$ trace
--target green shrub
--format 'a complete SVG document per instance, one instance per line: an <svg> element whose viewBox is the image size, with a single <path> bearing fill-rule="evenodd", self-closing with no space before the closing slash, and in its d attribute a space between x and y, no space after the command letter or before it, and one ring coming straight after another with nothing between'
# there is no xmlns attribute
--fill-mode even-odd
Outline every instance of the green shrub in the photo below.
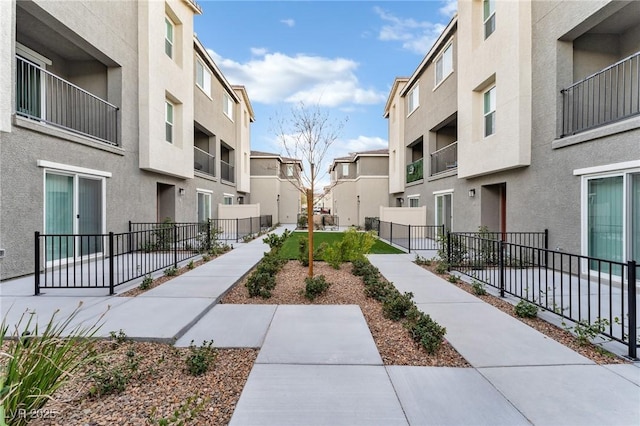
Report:
<svg viewBox="0 0 640 426"><path fill-rule="evenodd" d="M273 234L268 234L264 239L263 237L263 242L267 243L271 250L277 250L281 248L284 243L291 233L287 228L281 235Z"/></svg>
<svg viewBox="0 0 640 426"><path fill-rule="evenodd" d="M313 255L314 259L318 259L319 260L324 259L324 254L329 245L327 242L323 242L317 246L315 249Z"/></svg>
<svg viewBox="0 0 640 426"><path fill-rule="evenodd" d="M487 292L484 287L484 283L474 280L472 284L473 293L479 296L486 295L487 295Z"/></svg>
<svg viewBox="0 0 640 426"><path fill-rule="evenodd" d="M515 314L519 317L524 318L533 318L537 316L538 308L537 306L531 303L524 300L520 300L516 306L515 304L514 310Z"/></svg>
<svg viewBox="0 0 640 426"><path fill-rule="evenodd" d="M417 254L416 254L414 262L415 263L418 265L420 265L431 266L432 262L430 259L427 259Z"/></svg>
<svg viewBox="0 0 640 426"><path fill-rule="evenodd" d="M213 346L213 340L209 341L203 341L202 346L198 347L194 345L193 339L189 347L190 352L186 359L187 372L194 376L199 376L206 373L215 361L217 355L217 351Z"/></svg>
<svg viewBox="0 0 640 426"><path fill-rule="evenodd" d="M456 284L458 281L458 277L455 275L450 274L448 277L448 281L451 283Z"/></svg>
<svg viewBox="0 0 640 426"><path fill-rule="evenodd" d="M330 283L326 281L323 275L312 277L305 277L305 297L310 300L314 300L318 296L326 292L326 291L330 285Z"/></svg>
<svg viewBox="0 0 640 426"><path fill-rule="evenodd" d="M405 325L414 341L418 342L429 354L434 354L441 345L447 330L441 326L428 315L418 311L416 310L411 311L410 318Z"/></svg>
<svg viewBox="0 0 640 426"><path fill-rule="evenodd" d="M609 320L605 318L597 318L591 325L588 320L582 320L575 323L575 326L571 327L566 327L568 331L573 331L580 346L582 346L590 344L592 340L605 331L610 324Z"/></svg>
<svg viewBox="0 0 640 426"><path fill-rule="evenodd" d="M369 266L372 266L368 260L364 259L357 259L352 261L352 274L356 276L362 276L365 274L366 270Z"/></svg>
<svg viewBox="0 0 640 426"><path fill-rule="evenodd" d="M153 283L153 279L150 274L146 274L143 280L140 284L139 287L141 290L145 290L149 289L152 283Z"/></svg>
<svg viewBox="0 0 640 426"><path fill-rule="evenodd" d="M325 249L324 254L324 261L326 262L335 269L340 269L341 264L343 263L344 256L343 251L343 247L342 240L329 246Z"/></svg>
<svg viewBox="0 0 640 426"><path fill-rule="evenodd" d="M366 254L370 252L376 240L376 236L372 231L366 232L358 232L355 228L351 228L346 231L341 243L342 243L341 253L343 254L342 262L352 261L358 259L364 259Z"/></svg>
<svg viewBox="0 0 640 426"><path fill-rule="evenodd" d="M438 253L440 260L454 265L458 265L464 261L468 254L468 250L463 241L463 237L455 234L450 234L451 240L451 249L449 250L449 245L446 233L438 237L439 246ZM450 253L450 258L447 257Z"/></svg>
<svg viewBox="0 0 640 426"><path fill-rule="evenodd" d="M192 259L187 265L187 269L191 270L195 268L194 262Z"/></svg>
<svg viewBox="0 0 640 426"><path fill-rule="evenodd" d="M77 307L66 319L58 320L56 311L44 327L39 327L33 314L24 313L11 333L5 319L0 323L0 347L7 346L0 353L3 359L0 363L0 411L4 410L5 415L15 414L13 418L7 418L8 424L21 426L27 423L25 416L15 416L22 409L28 413L42 408L50 399L54 392L66 383L82 367L93 359L95 340L91 339L99 329L98 323L102 317L94 324L87 327L71 326L77 316L82 304ZM0 424L5 420L4 416L0 416Z"/></svg>
<svg viewBox="0 0 640 426"><path fill-rule="evenodd" d="M309 242L307 236L301 236L298 241L298 259L303 267L309 266L309 257L308 244Z"/></svg>
<svg viewBox="0 0 640 426"><path fill-rule="evenodd" d="M123 392L128 384L138 371L139 358L135 354L132 348L126 352L126 358L124 362L115 364L101 361L96 362L89 377L93 382L89 392L93 396L98 397L113 394L117 394Z"/></svg>
<svg viewBox="0 0 640 426"><path fill-rule="evenodd" d="M254 297L271 298L271 292L275 287L276 283L275 279L275 275L268 272L263 272L256 270L249 276L245 285L247 287L250 297Z"/></svg>
<svg viewBox="0 0 640 426"><path fill-rule="evenodd" d="M164 270L164 275L167 276L176 276L178 272L178 269L174 267L170 267Z"/></svg>
<svg viewBox="0 0 640 426"><path fill-rule="evenodd" d="M435 272L442 275L448 272L449 265L444 261L439 261L435 268Z"/></svg>
<svg viewBox="0 0 640 426"><path fill-rule="evenodd" d="M383 311L385 316L390 319L397 321L406 317L407 313L414 305L412 299L414 294L409 292L402 294L396 291L394 291L386 297L383 303Z"/></svg>

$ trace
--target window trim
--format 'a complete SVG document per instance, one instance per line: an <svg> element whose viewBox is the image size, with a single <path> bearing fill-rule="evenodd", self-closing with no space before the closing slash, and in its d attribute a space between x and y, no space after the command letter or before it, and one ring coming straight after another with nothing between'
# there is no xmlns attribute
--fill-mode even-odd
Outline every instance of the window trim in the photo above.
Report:
<svg viewBox="0 0 640 426"><path fill-rule="evenodd" d="M206 95L212 100L211 92L211 88L212 74L207 67L204 62L198 57L196 57L195 74L196 72L195 80L196 86ZM202 70L202 84L198 80L198 66L200 66Z"/></svg>
<svg viewBox="0 0 640 426"><path fill-rule="evenodd" d="M407 96L407 111L408 109L407 117L411 115L415 110L417 110L420 105L419 100L419 85L417 82L408 93Z"/></svg>
<svg viewBox="0 0 640 426"><path fill-rule="evenodd" d="M174 59L175 26L176 26L174 22L165 14L165 30L164 34L165 44L165 53L169 58ZM169 46L169 52L166 51Z"/></svg>
<svg viewBox="0 0 640 426"><path fill-rule="evenodd" d="M421 206L419 204L420 200L420 195L418 194L412 194L414 195L409 195L407 196L408 204L407 202L409 208L417 208ZM419 205L414 206L411 205L413 200L417 200L418 204Z"/></svg>
<svg viewBox="0 0 640 426"><path fill-rule="evenodd" d="M492 85L491 87L484 91L482 96L483 108L483 138L488 138L496 133L496 116L497 104L496 100L497 98L496 89L496 85ZM492 121L493 125L492 129L492 133L487 134L487 129L486 122L488 115L493 115ZM491 96L490 92L494 91L493 94L494 101L493 102L493 109L486 110L486 96L489 95L489 101L490 103L489 108L491 108Z"/></svg>
<svg viewBox="0 0 640 426"><path fill-rule="evenodd" d="M197 197L196 196L197 208L197 214L199 215L200 196L205 196L203 197L208 198L209 204L209 210L207 215L207 220L211 219L212 217L212 199L213 191L206 190L202 189L196 189ZM197 217L198 221L200 224L200 217Z"/></svg>
<svg viewBox="0 0 640 426"><path fill-rule="evenodd" d="M223 194L223 205L229 205L234 205L234 200L235 196L234 194L224 193ZM228 204L226 202L226 200L230 200L231 202Z"/></svg>
<svg viewBox="0 0 640 426"><path fill-rule="evenodd" d="M175 104L170 101L170 100L165 98L165 142L172 144L174 144L175 134ZM167 140L167 134L168 127L169 125L171 130L170 135L171 140ZM168 118L169 112L169 108L171 111L171 122Z"/></svg>
<svg viewBox="0 0 640 426"><path fill-rule="evenodd" d="M434 89L436 88L450 76L453 72L453 42L449 41L448 45L446 46L438 57L435 62L434 76L435 82ZM445 54L450 51L450 69L445 74L444 69L444 60ZM443 64L443 71L439 81L438 79L438 66L439 62Z"/></svg>
<svg viewBox="0 0 640 426"><path fill-rule="evenodd" d="M294 177L294 164L290 163L289 163L287 164L286 165L286 176L289 177Z"/></svg>
<svg viewBox="0 0 640 426"><path fill-rule="evenodd" d="M234 104L232 99L226 92L223 97L223 112L232 122L234 121L233 114L233 106Z"/></svg>
<svg viewBox="0 0 640 426"><path fill-rule="evenodd" d="M341 163L342 165L342 177L348 177L350 176L349 172L350 170L349 163ZM345 172L346 169L346 174Z"/></svg>
<svg viewBox="0 0 640 426"><path fill-rule="evenodd" d="M492 35L495 31L495 14L496 16L495 7L495 0L483 0L482 6L483 8L483 34L485 40ZM493 28L491 32L487 35L487 23L493 19ZM488 16L485 16L486 13L485 8L485 4L489 4L490 8L490 12Z"/></svg>

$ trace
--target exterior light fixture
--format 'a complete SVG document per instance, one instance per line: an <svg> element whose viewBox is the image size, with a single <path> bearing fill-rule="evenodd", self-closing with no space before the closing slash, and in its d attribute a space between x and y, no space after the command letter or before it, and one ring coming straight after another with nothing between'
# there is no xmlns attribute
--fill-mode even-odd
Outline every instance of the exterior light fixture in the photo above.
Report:
<svg viewBox="0 0 640 426"><path fill-rule="evenodd" d="M186 191L185 190L184 188L179 188L179 194L180 196L184 196Z"/></svg>
<svg viewBox="0 0 640 426"><path fill-rule="evenodd" d="M468 191L468 196L472 198L475 197L476 192L474 188L473 188Z"/></svg>

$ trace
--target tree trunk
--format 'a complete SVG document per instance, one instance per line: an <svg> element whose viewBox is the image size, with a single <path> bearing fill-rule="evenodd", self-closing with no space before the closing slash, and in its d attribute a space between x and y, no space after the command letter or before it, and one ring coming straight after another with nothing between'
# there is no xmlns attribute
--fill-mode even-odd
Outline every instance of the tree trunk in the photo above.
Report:
<svg viewBox="0 0 640 426"><path fill-rule="evenodd" d="M308 187L307 192L307 203L308 237L308 261L309 265L308 276L312 278L314 274L313 271L313 232L314 228L313 217L313 189Z"/></svg>

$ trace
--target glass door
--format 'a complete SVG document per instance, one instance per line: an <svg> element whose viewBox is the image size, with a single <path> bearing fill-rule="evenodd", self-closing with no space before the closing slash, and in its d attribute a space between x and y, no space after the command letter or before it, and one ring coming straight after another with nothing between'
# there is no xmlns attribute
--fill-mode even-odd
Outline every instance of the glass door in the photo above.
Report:
<svg viewBox="0 0 640 426"><path fill-rule="evenodd" d="M78 223L79 245L79 255L85 255L94 254L102 252L103 240L95 235L102 234L102 180L94 179L83 177L78 177L78 213L76 216ZM93 237L82 237L82 235L93 235Z"/></svg>
<svg viewBox="0 0 640 426"><path fill-rule="evenodd" d="M619 262L623 262L624 234L624 212L623 197L624 193L623 176L596 178L588 180L588 209L587 213L588 241L588 256L595 258ZM619 276L621 272L617 266L613 271L609 271L608 265L604 264L599 272L607 273L611 272ZM597 261L591 261L590 269L597 270L599 265Z"/></svg>
<svg viewBox="0 0 640 426"><path fill-rule="evenodd" d="M46 239L46 260L49 261L73 257L73 234L74 189L73 176L60 175L54 174L46 174L45 191L45 234L54 235L64 235L57 237L51 237Z"/></svg>
<svg viewBox="0 0 640 426"><path fill-rule="evenodd" d="M452 230L452 193L437 195L436 198L436 225L439 226L444 225L445 230Z"/></svg>

